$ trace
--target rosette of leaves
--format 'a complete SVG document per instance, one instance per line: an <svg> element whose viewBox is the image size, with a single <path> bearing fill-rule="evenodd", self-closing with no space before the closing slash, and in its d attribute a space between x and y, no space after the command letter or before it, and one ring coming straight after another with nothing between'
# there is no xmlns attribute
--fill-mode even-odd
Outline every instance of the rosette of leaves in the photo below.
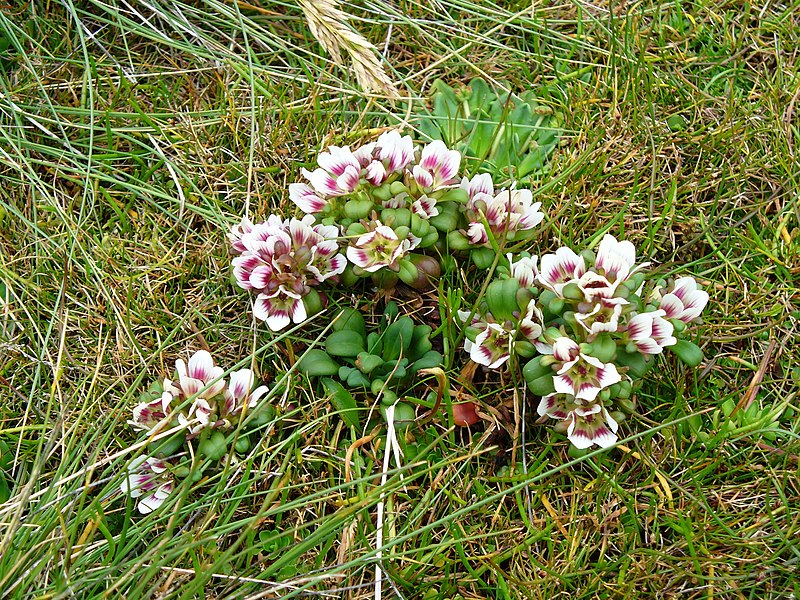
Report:
<svg viewBox="0 0 800 600"><path fill-rule="evenodd" d="M333 406L348 425L356 427L360 424L358 406L354 393L373 398L380 396L383 407L392 405L405 393L411 389L420 370L440 366L443 362L443 356L434 349L430 337L433 329L428 325L415 324L409 316L399 316L396 304L390 301L376 329L368 332L363 315L357 309L345 308L336 319L322 349L316 348L309 350L297 364L298 370L308 376L319 379ZM396 402L395 418L398 423L409 425L414 419L414 407L406 402Z"/></svg>
<svg viewBox="0 0 800 600"><path fill-rule="evenodd" d="M545 170L547 162L559 141L561 130L561 118L551 108L541 102L535 91L529 90L519 95L493 91L482 78L475 78L466 87L455 89L439 79L433 85L432 105L428 113L418 118L415 124L422 133L432 139L441 139L449 147L460 151L467 163L477 171L504 174L518 182Z"/></svg>

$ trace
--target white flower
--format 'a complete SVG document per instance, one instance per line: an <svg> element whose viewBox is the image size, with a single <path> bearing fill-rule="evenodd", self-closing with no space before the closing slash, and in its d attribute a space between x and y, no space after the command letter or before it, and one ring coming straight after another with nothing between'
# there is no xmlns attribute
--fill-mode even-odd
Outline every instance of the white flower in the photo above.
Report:
<svg viewBox="0 0 800 600"><path fill-rule="evenodd" d="M471 359L475 362L493 369L497 368L506 362L510 357L513 341L513 331L509 331L496 323L485 323L485 329L476 336L475 343L465 337L464 348L469 354Z"/></svg>
<svg viewBox="0 0 800 600"><path fill-rule="evenodd" d="M592 308L587 312L576 312L575 317L578 322L591 334L597 334L603 332L617 332L619 325L619 320L624 306L630 303L622 298L600 298L595 305L588 304Z"/></svg>
<svg viewBox="0 0 800 600"><path fill-rule="evenodd" d="M491 179L476 179L483 176L479 175L470 180L462 180L461 188L468 190L469 199L464 209L469 224L467 235L473 245L485 245L489 239L483 223L484 216L494 237L515 239L517 232L532 230L545 218L540 209L541 203L532 203L532 192L527 189L518 190L514 188L502 190L494 196Z"/></svg>
<svg viewBox="0 0 800 600"><path fill-rule="evenodd" d="M449 150L441 140L435 140L423 148L419 162L412 170L413 179L420 188L428 193L455 183L461 160L461 154L455 150Z"/></svg>
<svg viewBox="0 0 800 600"><path fill-rule="evenodd" d="M409 252L416 247L420 240L413 235L401 240L393 229L376 221L374 225L374 229L359 236L352 245L347 248L347 257L351 263L367 272L375 272L383 268L388 268L392 270L398 270L397 261L402 258Z"/></svg>
<svg viewBox="0 0 800 600"><path fill-rule="evenodd" d="M520 257L517 261L513 261L511 253L507 255L510 265L510 269L511 277L517 280L522 288L529 288L534 285L538 272L537 263L538 259L537 256L524 257Z"/></svg>
<svg viewBox="0 0 800 600"><path fill-rule="evenodd" d="M541 257L540 269L537 278L542 285L560 296L564 287L569 283L574 282L584 275L586 269L583 257L578 255L568 247L561 247L553 254L548 254Z"/></svg>
<svg viewBox="0 0 800 600"><path fill-rule="evenodd" d="M599 359L582 353L578 343L566 337L560 337L554 341L552 348L553 355L560 364L554 378L555 392L571 395L578 399L594 401L602 389L615 384L621 381L621 376L613 363L603 363Z"/></svg>
<svg viewBox="0 0 800 600"><path fill-rule="evenodd" d="M627 331L628 337L642 354L652 355L661 353L664 347L668 347L677 343L677 339L673 336L674 330L673 324L664 319L665 311L657 310L658 311L637 314L628 321Z"/></svg>
<svg viewBox="0 0 800 600"><path fill-rule="evenodd" d="M699 317L710 299L708 293L699 289L696 280L691 277L683 277L676 280L671 291L662 297L659 308L664 311L666 317L680 320L687 324Z"/></svg>
<svg viewBox="0 0 800 600"><path fill-rule="evenodd" d="M290 200L296 204L304 213L309 214L319 213L323 211L328 204L328 200L309 185L302 183L293 183L289 185L289 194Z"/></svg>
<svg viewBox="0 0 800 600"><path fill-rule="evenodd" d="M260 320L265 321L271 331L280 331L292 322L298 324L304 322L308 315L301 295L280 286L272 293L261 292L256 298L253 305L253 315Z"/></svg>
<svg viewBox="0 0 800 600"><path fill-rule="evenodd" d="M141 456L128 463L126 477L120 487L122 494L128 494L133 498L138 498L137 507L142 514L147 514L159 508L174 489L172 473L168 469L169 465L166 461L146 456Z"/></svg>
<svg viewBox="0 0 800 600"><path fill-rule="evenodd" d="M210 353L204 350L199 350L191 356L187 365L182 359L178 359L175 364L179 377L179 383L183 396L188 397L198 394L204 398L212 398L223 391L225 383L222 377L224 371L221 367L215 366L214 361Z"/></svg>
<svg viewBox="0 0 800 600"><path fill-rule="evenodd" d="M568 439L579 449L585 449L595 445L605 448L612 446L617 440L618 423L610 416L607 410L598 403L590 403L580 400L569 394L553 393L542 398L538 407L537 411L540 416L546 415L552 418L569 421L567 432Z"/></svg>
<svg viewBox="0 0 800 600"><path fill-rule="evenodd" d="M245 405L249 408L255 407L259 400L268 390L267 386L261 386L252 391L255 379L253 373L250 369L243 369L231 373L229 384L224 392L224 411L226 415L237 415L241 412Z"/></svg>
<svg viewBox="0 0 800 600"><path fill-rule="evenodd" d="M293 219L282 220L273 214L266 222L254 226L251 231L242 236L241 241L246 250L231 261L238 286L258 293L255 305L256 317L267 322L268 327L274 330L277 325L284 327L302 313L305 320L305 308L297 308L295 300L301 299L309 293L311 288L343 272L347 263L345 256L339 253L338 230L336 226L314 225L315 217L307 214L303 219ZM289 318L285 318L281 311L286 312Z"/></svg>
<svg viewBox="0 0 800 600"><path fill-rule="evenodd" d="M319 167L312 172L305 169L301 170L303 174L317 193L329 196L338 196L348 194L354 191L358 187L362 165L358 156L351 152L348 146L341 147L331 146L328 152L320 153L317 160Z"/></svg>

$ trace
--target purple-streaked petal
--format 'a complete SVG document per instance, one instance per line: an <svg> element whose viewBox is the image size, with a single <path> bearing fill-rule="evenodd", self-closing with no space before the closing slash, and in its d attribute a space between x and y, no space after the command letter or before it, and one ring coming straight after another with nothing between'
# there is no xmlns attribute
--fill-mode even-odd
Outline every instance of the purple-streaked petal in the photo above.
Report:
<svg viewBox="0 0 800 600"><path fill-rule="evenodd" d="M567 362L572 361L580 354L580 347L578 343L571 339L563 336L555 340L553 344L553 356L560 362Z"/></svg>
<svg viewBox="0 0 800 600"><path fill-rule="evenodd" d="M413 166L412 174L414 179L418 186L422 188L431 188L434 183L434 176L427 170L418 165Z"/></svg>
<svg viewBox="0 0 800 600"><path fill-rule="evenodd" d="M289 185L289 194L290 200L306 214L311 214L320 212L326 207L327 203L324 199L320 197L314 189L306 184L302 183L294 183Z"/></svg>
<svg viewBox="0 0 800 600"><path fill-rule="evenodd" d="M335 177L339 177L349 169L353 169L357 172L361 170L361 165L357 157L353 155L348 146L341 147L331 146L328 152L320 152L317 162L320 167Z"/></svg>
<svg viewBox="0 0 800 600"><path fill-rule="evenodd" d="M367 167L365 177L366 180L373 185L380 186L387 178L387 172L382 162L378 161L372 161Z"/></svg>

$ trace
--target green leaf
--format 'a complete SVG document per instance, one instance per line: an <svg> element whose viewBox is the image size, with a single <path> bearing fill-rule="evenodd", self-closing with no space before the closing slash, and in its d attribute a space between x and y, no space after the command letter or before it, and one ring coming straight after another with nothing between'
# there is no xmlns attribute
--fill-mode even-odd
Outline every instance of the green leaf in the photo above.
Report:
<svg viewBox="0 0 800 600"><path fill-rule="evenodd" d="M383 359L379 356L367 352L363 352L358 355L356 362L357 368L362 372L368 374L380 366L384 363Z"/></svg>
<svg viewBox="0 0 800 600"><path fill-rule="evenodd" d="M310 377L330 376L338 372L339 366L327 353L320 349L314 348L305 353L297 364L297 369L302 373Z"/></svg>
<svg viewBox="0 0 800 600"><path fill-rule="evenodd" d="M412 364L409 370L412 374L416 374L421 369L428 369L440 366L444 363L443 357L439 351L431 350L427 352L420 358Z"/></svg>
<svg viewBox="0 0 800 600"><path fill-rule="evenodd" d="M529 389L534 395L542 397L552 393L555 391L554 384L554 378L552 374L548 374L528 382Z"/></svg>
<svg viewBox="0 0 800 600"><path fill-rule="evenodd" d="M322 383L333 407L338 412L340 417L344 420L347 425L358 428L359 424L359 416L356 402L351 393L338 382L330 378L323 378Z"/></svg>
<svg viewBox="0 0 800 600"><path fill-rule="evenodd" d="M387 327L384 336L383 358L387 361L396 360L403 356L407 355L413 338L414 328L414 324L410 317L406 316L402 316Z"/></svg>
<svg viewBox="0 0 800 600"><path fill-rule="evenodd" d="M2 504L9 500L11 494L11 490L9 485L4 474L0 471L0 504Z"/></svg>
<svg viewBox="0 0 800 600"><path fill-rule="evenodd" d="M362 338L366 336L366 327L365 320L361 312L354 308L348 307L342 309L332 326L333 331L339 331L348 330L358 333Z"/></svg>
<svg viewBox="0 0 800 600"><path fill-rule="evenodd" d="M699 346L686 340L680 340L675 344L668 347L672 352L676 354L681 361L688 366L694 367L700 364L703 359L703 353Z"/></svg>
<svg viewBox="0 0 800 600"><path fill-rule="evenodd" d="M355 358L360 353L365 351L365 336L356 331L348 329L335 331L328 336L325 342L326 352L331 356Z"/></svg>

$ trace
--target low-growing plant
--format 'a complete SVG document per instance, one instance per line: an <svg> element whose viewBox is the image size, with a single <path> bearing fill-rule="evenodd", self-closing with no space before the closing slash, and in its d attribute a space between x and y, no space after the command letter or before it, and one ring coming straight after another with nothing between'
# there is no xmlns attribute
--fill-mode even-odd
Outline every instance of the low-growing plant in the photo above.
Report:
<svg viewBox="0 0 800 600"><path fill-rule="evenodd" d="M540 398L538 414L559 420L556 429L565 433L577 448L587 448L594 444L604 447L612 445L617 438L618 423L634 410L630 398L634 387L654 364L654 357L668 347L688 366L696 366L702 359L701 349L689 340L677 338L687 335L687 325L698 319L708 300L708 294L699 289L693 277L683 277L671 282L647 280L646 263L637 265L634 245L605 234L596 253L589 251L577 254L567 246L543 256L539 266L537 256L523 255L516 260L510 255L504 269L488 286L485 300L467 323L468 314L462 313L466 328L465 349L474 361L491 368L499 368L511 358L530 358L522 371L530 391Z"/></svg>
<svg viewBox="0 0 800 600"><path fill-rule="evenodd" d="M363 315L355 308L345 308L339 313L324 343L325 350L315 348L308 351L297 365L299 371L310 377L318 378L347 425L359 426L359 413L355 392L370 404L379 398L383 407L394 405L398 421L407 423L414 420L415 409L411 404L403 401L405 394L418 384L421 371L443 366L442 354L434 349L430 338L433 328L424 324L415 324L409 316L399 315L396 304L389 302L376 328L368 331Z"/></svg>
<svg viewBox="0 0 800 600"><path fill-rule="evenodd" d="M501 175L514 181L525 181L545 170L548 159L559 142L561 131L561 117L544 103L533 89L516 95L509 92L497 93L482 78L474 78L465 86L456 89L440 79L434 82L430 110L415 120L414 124L423 135L435 140L442 140L447 146L460 152L471 171Z"/></svg>
<svg viewBox="0 0 800 600"><path fill-rule="evenodd" d="M156 381L141 395L139 403L135 407L129 424L148 435L147 453L134 458L128 465L126 477L120 489L137 500L138 511L147 513L157 509L175 489L177 479L193 478L196 482L206 470L220 464L230 452L245 453L250 449L256 429L270 420L272 412L266 408L247 421L247 427L239 429L238 435L231 435L240 425L244 414L263 400L268 391L266 386L255 387L254 373L249 369L234 370L226 379L224 369L216 365L209 352L202 350L193 354L187 364L181 359L176 361L176 378ZM170 435L156 437L159 433L173 431Z"/></svg>

